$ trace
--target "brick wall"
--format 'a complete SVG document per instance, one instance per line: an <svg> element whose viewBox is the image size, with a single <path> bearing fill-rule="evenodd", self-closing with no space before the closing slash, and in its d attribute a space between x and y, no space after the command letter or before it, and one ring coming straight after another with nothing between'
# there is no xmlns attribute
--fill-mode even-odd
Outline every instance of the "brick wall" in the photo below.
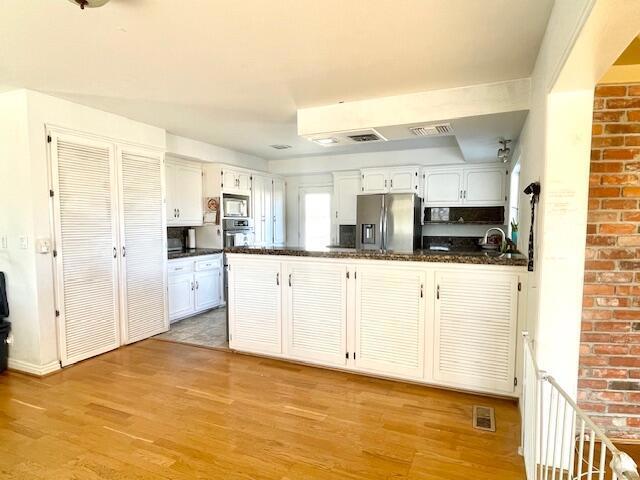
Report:
<svg viewBox="0 0 640 480"><path fill-rule="evenodd" d="M579 379L579 404L605 426L611 436L621 438L640 438L640 159L640 83L628 85L601 85L596 88L594 106L586 261L585 266L581 352Z"/></svg>

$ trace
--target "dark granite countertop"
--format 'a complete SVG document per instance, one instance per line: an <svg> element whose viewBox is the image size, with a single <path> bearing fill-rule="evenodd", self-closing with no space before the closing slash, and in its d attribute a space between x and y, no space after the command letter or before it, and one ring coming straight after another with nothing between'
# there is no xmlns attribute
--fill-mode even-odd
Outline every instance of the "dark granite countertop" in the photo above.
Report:
<svg viewBox="0 0 640 480"><path fill-rule="evenodd" d="M497 265L514 266L527 266L527 257L519 253L501 254L494 251L445 251L417 250L411 253L404 253L374 250L359 250L347 248L330 248L310 250L298 247L274 247L270 248L252 247L228 247L223 251L230 254L249 254L295 256L330 258L343 258L426 262Z"/></svg>
<svg viewBox="0 0 640 480"><path fill-rule="evenodd" d="M187 249L180 251L172 252L168 252L168 259L170 260L190 257L216 254L223 253L223 249L203 248L198 248L194 249Z"/></svg>

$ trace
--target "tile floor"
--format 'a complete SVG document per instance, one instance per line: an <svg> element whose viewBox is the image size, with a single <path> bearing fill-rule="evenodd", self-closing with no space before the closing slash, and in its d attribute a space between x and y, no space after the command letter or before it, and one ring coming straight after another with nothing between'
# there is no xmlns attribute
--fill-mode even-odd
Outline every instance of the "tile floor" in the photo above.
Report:
<svg viewBox="0 0 640 480"><path fill-rule="evenodd" d="M162 340L166 340L209 347L224 348L228 348L228 341L226 315L226 308L213 309L193 317L187 318L171 324L170 330L155 337Z"/></svg>

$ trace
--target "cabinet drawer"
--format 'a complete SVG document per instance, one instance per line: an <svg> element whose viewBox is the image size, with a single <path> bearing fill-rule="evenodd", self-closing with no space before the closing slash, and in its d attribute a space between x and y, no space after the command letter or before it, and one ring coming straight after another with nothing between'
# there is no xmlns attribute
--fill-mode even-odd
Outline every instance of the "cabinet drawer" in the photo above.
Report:
<svg viewBox="0 0 640 480"><path fill-rule="evenodd" d="M168 263L168 272L171 276L171 274L179 274L193 272L194 268L194 261L185 261L172 263L170 260Z"/></svg>
<svg viewBox="0 0 640 480"><path fill-rule="evenodd" d="M196 261L195 266L195 271L204 271L213 269L220 268L220 257L208 258L210 259Z"/></svg>

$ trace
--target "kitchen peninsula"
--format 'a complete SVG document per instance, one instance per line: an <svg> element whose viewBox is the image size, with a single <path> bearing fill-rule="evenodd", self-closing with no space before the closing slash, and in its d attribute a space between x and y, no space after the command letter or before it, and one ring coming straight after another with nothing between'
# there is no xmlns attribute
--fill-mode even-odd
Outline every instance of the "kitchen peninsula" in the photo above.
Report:
<svg viewBox="0 0 640 480"><path fill-rule="evenodd" d="M235 350L287 359L355 372L485 393L513 396L518 395L519 360L517 355L519 322L523 315L526 274L526 259L523 255L476 252L437 252L426 250L404 253L349 249L253 248L236 247L225 249L229 271L229 321L230 347Z"/></svg>

